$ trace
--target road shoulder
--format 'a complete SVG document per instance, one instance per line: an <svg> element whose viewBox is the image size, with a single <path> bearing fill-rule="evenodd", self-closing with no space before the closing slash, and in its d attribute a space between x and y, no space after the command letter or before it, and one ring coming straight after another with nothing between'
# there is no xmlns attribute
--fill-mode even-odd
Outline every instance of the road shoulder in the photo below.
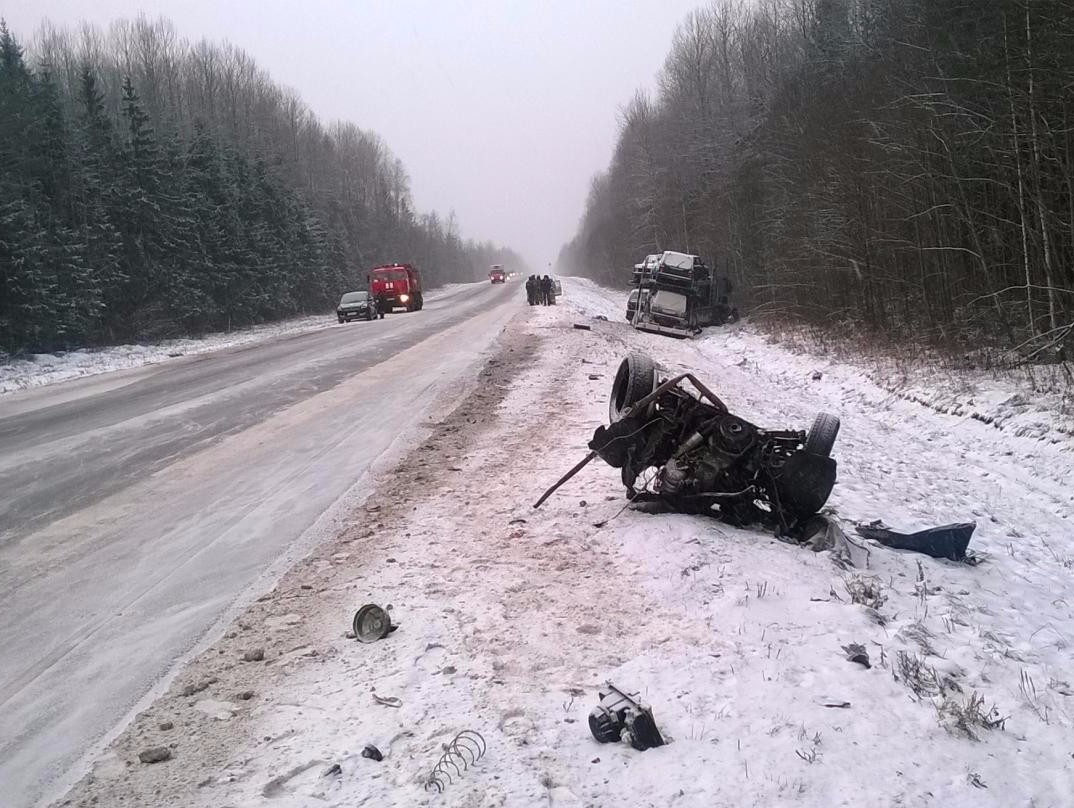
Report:
<svg viewBox="0 0 1074 808"><path fill-rule="evenodd" d="M222 638L186 664L163 696L137 715L94 764L91 770L57 805L122 805L189 804L201 790L211 803L213 776L238 748L264 744L257 730L267 691L286 686L297 668L339 658L344 649L358 645L344 636L359 599L354 592L377 581L398 562L391 553L413 537L404 531L413 512L434 491L446 489L460 477L462 464L495 422L490 417L540 344L515 323L502 332L469 393L442 420L425 424L420 442L393 467L378 474L366 504L346 520L350 525L319 545L282 576L274 589L254 602L237 617ZM143 764L138 755L153 748L167 750L168 761L153 765ZM318 641L310 637L310 625L318 625ZM339 619L325 626L325 615L337 615Z"/></svg>

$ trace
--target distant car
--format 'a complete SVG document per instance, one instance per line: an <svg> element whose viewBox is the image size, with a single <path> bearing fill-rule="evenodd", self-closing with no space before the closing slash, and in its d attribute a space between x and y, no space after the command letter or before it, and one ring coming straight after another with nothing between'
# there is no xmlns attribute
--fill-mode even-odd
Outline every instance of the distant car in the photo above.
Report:
<svg viewBox="0 0 1074 808"><path fill-rule="evenodd" d="M337 317L340 324L354 319L374 320L377 316L375 300L367 290L344 293L337 307Z"/></svg>

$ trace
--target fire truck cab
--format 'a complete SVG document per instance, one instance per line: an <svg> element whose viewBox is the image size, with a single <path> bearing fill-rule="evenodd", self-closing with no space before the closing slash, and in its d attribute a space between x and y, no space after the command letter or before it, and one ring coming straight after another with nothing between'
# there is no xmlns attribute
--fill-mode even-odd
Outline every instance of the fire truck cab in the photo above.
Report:
<svg viewBox="0 0 1074 808"><path fill-rule="evenodd" d="M423 306L422 284L419 271L413 265L396 263L372 268L369 277L369 291L377 302L378 309L383 312L390 312L397 308L404 308L408 312L421 310Z"/></svg>

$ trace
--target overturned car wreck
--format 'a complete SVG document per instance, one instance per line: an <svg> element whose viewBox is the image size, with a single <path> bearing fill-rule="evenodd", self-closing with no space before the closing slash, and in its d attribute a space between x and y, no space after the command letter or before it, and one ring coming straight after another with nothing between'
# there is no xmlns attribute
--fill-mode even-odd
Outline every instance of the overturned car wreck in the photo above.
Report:
<svg viewBox="0 0 1074 808"><path fill-rule="evenodd" d="M621 362L613 384L609 409L610 425L598 428L589 444L590 454L542 496L537 506L596 456L620 471L629 498L636 502L656 502L674 511L715 516L735 525L762 524L784 535L792 535L826 504L836 479L836 461L830 456L840 427L839 419L827 413L818 414L809 430L765 430L731 413L728 406L690 372L661 380L654 362L643 354L631 354Z"/></svg>

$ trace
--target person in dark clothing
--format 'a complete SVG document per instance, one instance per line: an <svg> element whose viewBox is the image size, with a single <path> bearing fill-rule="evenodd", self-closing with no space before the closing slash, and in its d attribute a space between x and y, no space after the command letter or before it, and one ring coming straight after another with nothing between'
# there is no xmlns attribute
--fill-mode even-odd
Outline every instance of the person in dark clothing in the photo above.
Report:
<svg viewBox="0 0 1074 808"><path fill-rule="evenodd" d="M376 299L376 312L380 319L384 319L386 313L388 309L387 299L383 296L378 296Z"/></svg>
<svg viewBox="0 0 1074 808"><path fill-rule="evenodd" d="M531 306L535 305L536 301L536 281L535 276L531 275L527 280L525 285L528 303Z"/></svg>
<svg viewBox="0 0 1074 808"><path fill-rule="evenodd" d="M540 281L541 297L542 305L550 305L552 290L552 282L549 276L545 275Z"/></svg>

